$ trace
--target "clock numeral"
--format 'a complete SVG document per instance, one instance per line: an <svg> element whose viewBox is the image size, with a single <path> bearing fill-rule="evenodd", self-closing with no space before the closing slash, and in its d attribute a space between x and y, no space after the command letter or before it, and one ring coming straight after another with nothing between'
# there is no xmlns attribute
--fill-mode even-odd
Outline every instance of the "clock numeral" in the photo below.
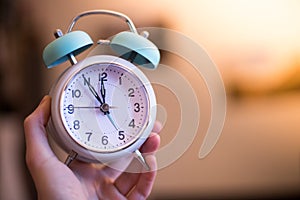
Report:
<svg viewBox="0 0 300 200"><path fill-rule="evenodd" d="M135 127L135 123L134 119L132 119L129 124L128 126L134 128Z"/></svg>
<svg viewBox="0 0 300 200"><path fill-rule="evenodd" d="M139 112L141 108L140 109L140 104L138 103L134 103L134 110L135 112Z"/></svg>
<svg viewBox="0 0 300 200"><path fill-rule="evenodd" d="M72 90L72 98L79 98L81 95L81 91L78 89L74 90Z"/></svg>
<svg viewBox="0 0 300 200"><path fill-rule="evenodd" d="M128 91L129 92L128 95L130 97L134 97L135 96L134 93L134 89L133 88L129 88Z"/></svg>
<svg viewBox="0 0 300 200"><path fill-rule="evenodd" d="M125 139L125 136L124 131L119 131L119 135L118 139L123 140Z"/></svg>
<svg viewBox="0 0 300 200"><path fill-rule="evenodd" d="M87 141L90 141L90 139L93 133L91 132L87 132L85 133L87 136Z"/></svg>
<svg viewBox="0 0 300 200"><path fill-rule="evenodd" d="M80 129L80 124L79 120L75 120L73 123L73 128L76 130Z"/></svg>
<svg viewBox="0 0 300 200"><path fill-rule="evenodd" d="M74 105L71 104L67 106L68 112L69 114L73 114L74 112Z"/></svg>
<svg viewBox="0 0 300 200"><path fill-rule="evenodd" d="M103 145L107 145L108 143L108 136L103 136L102 139L102 143Z"/></svg>
<svg viewBox="0 0 300 200"><path fill-rule="evenodd" d="M107 81L107 76L109 75L105 72L101 73L99 75L99 81Z"/></svg>
<svg viewBox="0 0 300 200"><path fill-rule="evenodd" d="M90 77L89 77L86 79L83 74L84 80L84 86L89 85L90 85Z"/></svg>

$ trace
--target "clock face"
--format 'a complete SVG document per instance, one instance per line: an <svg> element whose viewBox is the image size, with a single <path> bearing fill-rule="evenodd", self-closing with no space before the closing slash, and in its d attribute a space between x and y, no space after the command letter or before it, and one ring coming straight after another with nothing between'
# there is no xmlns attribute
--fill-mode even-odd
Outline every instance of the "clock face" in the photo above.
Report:
<svg viewBox="0 0 300 200"><path fill-rule="evenodd" d="M107 153L121 150L133 144L141 135L148 123L149 117L149 97L143 81L135 74L133 70L125 66L115 63L102 63L92 64L75 73L67 82L61 95L60 104L60 115L65 128L72 139L81 146L92 151Z"/></svg>

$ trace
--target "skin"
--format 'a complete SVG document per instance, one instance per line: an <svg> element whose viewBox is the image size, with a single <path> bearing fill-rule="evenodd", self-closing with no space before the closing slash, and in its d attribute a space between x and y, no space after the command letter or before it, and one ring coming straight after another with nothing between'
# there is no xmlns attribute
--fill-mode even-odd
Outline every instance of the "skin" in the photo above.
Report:
<svg viewBox="0 0 300 200"><path fill-rule="evenodd" d="M72 162L69 167L60 161L56 156L49 145L47 137L46 128L47 123L50 116L51 97L45 96L37 108L24 120L24 128L26 143L26 162L35 184L38 194L39 200L52 200L61 199L66 200L70 199L74 200L79 199L121 199L146 199L150 194L156 175L156 161L154 153L159 147L160 139L158 134L161 129L161 125L156 122L151 135L140 149L141 152L148 153L146 159L152 170L145 172L141 167L141 173L131 173L124 171L119 171L107 166L81 162L76 160ZM137 166L137 160L133 159L128 167Z"/></svg>

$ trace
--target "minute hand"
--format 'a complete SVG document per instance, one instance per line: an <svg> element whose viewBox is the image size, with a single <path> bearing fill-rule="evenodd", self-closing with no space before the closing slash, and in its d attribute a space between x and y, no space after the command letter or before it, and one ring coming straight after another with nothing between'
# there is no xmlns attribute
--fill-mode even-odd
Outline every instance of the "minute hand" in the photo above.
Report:
<svg viewBox="0 0 300 200"><path fill-rule="evenodd" d="M93 95L100 103L102 106L103 103L100 98L98 94L94 88L85 77L86 76L82 75L83 78L85 83L87 84L89 89L92 93Z"/></svg>

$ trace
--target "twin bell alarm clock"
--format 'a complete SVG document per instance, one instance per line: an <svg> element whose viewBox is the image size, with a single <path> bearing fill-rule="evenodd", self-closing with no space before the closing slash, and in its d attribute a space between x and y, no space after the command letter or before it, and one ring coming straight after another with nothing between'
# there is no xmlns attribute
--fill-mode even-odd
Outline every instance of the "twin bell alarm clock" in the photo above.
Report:
<svg viewBox="0 0 300 200"><path fill-rule="evenodd" d="M117 12L106 10L92 10L80 14L73 19L65 35L59 29L55 33L56 39L46 46L43 53L44 62L49 69L66 61L70 61L72 65L63 72L51 89L50 94L52 98L51 107L51 116L47 128L49 134L55 143L69 154L65 162L68 166L72 160L77 159L86 162L94 162L109 163L132 154L149 170L149 167L139 149L151 133L156 117L156 101L155 94L150 82L139 67L145 67L154 70L158 65L160 58L159 50L147 37L145 33L139 34L132 21L125 15ZM75 56L93 46L93 41L87 33L80 30L72 31L74 24L82 17L99 14L111 15L123 19L128 25L130 31L119 32L109 40L100 40L97 45L106 45L113 51L115 55L92 55L77 62Z"/></svg>

